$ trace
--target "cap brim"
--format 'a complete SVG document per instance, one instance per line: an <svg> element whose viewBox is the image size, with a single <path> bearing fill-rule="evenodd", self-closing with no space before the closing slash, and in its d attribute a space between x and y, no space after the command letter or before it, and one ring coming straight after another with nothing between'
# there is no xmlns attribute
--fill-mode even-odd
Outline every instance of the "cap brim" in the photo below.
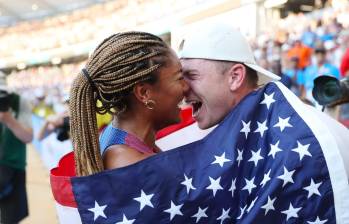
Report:
<svg viewBox="0 0 349 224"><path fill-rule="evenodd" d="M258 75L258 85L263 85L269 82L273 81L277 81L281 79L280 76L277 75L263 68L262 67L255 64L247 63L243 63L247 66L256 71L257 71Z"/></svg>

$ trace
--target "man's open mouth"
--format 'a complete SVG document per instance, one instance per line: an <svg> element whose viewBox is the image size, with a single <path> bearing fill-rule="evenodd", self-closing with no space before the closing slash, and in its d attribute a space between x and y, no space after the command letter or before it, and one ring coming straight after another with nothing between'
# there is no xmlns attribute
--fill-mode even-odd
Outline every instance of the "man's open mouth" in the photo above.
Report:
<svg viewBox="0 0 349 224"><path fill-rule="evenodd" d="M198 101L191 101L190 103L193 109L193 117L196 117L199 113L202 106L202 102Z"/></svg>

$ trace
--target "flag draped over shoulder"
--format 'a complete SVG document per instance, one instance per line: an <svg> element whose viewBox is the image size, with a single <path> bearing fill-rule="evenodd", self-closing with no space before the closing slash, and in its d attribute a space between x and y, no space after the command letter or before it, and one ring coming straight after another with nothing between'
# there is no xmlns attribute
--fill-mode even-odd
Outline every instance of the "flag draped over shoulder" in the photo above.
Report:
<svg viewBox="0 0 349 224"><path fill-rule="evenodd" d="M74 177L74 173L61 176L51 173L51 182L54 194L60 189L68 189L66 195L55 195L56 200L70 198L71 208L76 207L82 223L235 223L329 223L342 222L340 211L348 207L349 200L340 200L340 196L347 199L347 194L340 191L346 187L333 183L334 175L331 167L337 165L326 158L334 156L324 150L332 143L330 138L324 141L317 138L312 129L290 102L286 98L279 84L271 83L263 88L250 94L213 130L203 139L172 150L161 153L129 166L113 170L108 170L94 175L82 177ZM343 167L335 168L337 177L346 178ZM329 147L335 148L335 144Z"/></svg>

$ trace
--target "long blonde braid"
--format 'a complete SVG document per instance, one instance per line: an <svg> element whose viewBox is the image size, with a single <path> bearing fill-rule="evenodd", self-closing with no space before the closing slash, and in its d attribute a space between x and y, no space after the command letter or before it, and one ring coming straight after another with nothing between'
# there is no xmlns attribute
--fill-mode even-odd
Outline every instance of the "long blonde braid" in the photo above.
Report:
<svg viewBox="0 0 349 224"><path fill-rule="evenodd" d="M93 174L104 170L99 144L96 112L103 114L108 113L114 114L121 113L127 109L127 97L135 84L143 81L156 82L156 71L166 63L170 50L168 46L158 37L149 33L139 32L125 32L113 35L103 41L96 49L89 59L85 68L91 80L89 81L82 72L76 77L72 85L70 98L71 134L73 144L77 176L83 176ZM96 104L97 98L103 105L97 108Z"/></svg>

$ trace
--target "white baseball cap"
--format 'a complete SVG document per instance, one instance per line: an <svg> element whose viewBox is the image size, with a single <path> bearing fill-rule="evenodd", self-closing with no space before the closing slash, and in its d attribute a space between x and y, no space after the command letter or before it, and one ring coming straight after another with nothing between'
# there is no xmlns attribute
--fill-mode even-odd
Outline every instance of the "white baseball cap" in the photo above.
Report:
<svg viewBox="0 0 349 224"><path fill-rule="evenodd" d="M189 36L182 41L182 48L179 53L180 59L204 59L226 61L239 62L249 67L257 72L259 81L258 80L258 85L262 85L274 80L280 80L279 76L257 65L250 47L246 39L238 30L227 24L219 23L212 24L208 24L201 28L198 32L194 32L193 35Z"/></svg>

